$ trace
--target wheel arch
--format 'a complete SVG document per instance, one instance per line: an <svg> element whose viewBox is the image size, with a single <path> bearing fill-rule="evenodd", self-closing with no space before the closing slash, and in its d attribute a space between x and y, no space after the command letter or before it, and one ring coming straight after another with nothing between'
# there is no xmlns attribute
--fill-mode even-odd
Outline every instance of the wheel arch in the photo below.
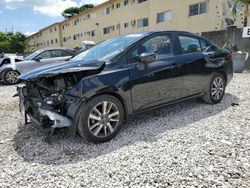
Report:
<svg viewBox="0 0 250 188"><path fill-rule="evenodd" d="M20 75L21 73L21 72L17 70L10 67L6 67L8 68L2 70L1 73L1 74L6 71L8 70L12 70L18 72Z"/></svg>
<svg viewBox="0 0 250 188"><path fill-rule="evenodd" d="M227 75L225 71L224 70L220 70L218 71L217 71L213 74L218 73L219 73L223 75L225 79L226 84L227 86L228 80Z"/></svg>

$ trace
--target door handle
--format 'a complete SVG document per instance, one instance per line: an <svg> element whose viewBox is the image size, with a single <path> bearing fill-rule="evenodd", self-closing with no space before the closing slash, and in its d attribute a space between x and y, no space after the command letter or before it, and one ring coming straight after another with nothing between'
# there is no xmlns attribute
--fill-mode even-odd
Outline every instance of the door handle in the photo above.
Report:
<svg viewBox="0 0 250 188"><path fill-rule="evenodd" d="M181 66L181 64L174 63L173 66L174 69L181 69L182 64Z"/></svg>

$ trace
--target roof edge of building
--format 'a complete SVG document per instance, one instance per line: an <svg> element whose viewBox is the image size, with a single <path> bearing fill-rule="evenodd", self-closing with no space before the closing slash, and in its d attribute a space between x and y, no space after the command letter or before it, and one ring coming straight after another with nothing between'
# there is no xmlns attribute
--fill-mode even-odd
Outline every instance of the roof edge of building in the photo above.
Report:
<svg viewBox="0 0 250 188"><path fill-rule="evenodd" d="M95 6L92 8L78 14L69 18L65 19L64 20L60 22L56 22L48 26L41 29L35 33L27 37L27 39L28 39L34 36L40 32L47 29L48 28L55 25L60 24L61 24L68 21L76 18L89 13L102 7L109 5L109 4L114 2L118 0L107 0L107 1L100 4L96 6Z"/></svg>

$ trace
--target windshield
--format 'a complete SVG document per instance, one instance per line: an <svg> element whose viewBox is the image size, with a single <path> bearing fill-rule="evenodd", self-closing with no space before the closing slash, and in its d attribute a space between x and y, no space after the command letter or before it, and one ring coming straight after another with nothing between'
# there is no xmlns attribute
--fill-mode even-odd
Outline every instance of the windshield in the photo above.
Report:
<svg viewBox="0 0 250 188"><path fill-rule="evenodd" d="M31 60L36 56L44 50L38 50L34 52L24 58L24 60Z"/></svg>
<svg viewBox="0 0 250 188"><path fill-rule="evenodd" d="M141 34L130 34L132 35L128 35L114 38L103 42L81 53L72 59L73 61L82 60L93 60L106 61L112 58L123 51L124 50L131 44L137 40L143 35Z"/></svg>

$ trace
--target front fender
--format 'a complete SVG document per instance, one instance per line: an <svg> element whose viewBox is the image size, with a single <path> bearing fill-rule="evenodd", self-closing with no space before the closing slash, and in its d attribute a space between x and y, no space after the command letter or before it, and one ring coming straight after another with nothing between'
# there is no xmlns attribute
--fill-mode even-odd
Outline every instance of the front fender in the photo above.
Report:
<svg viewBox="0 0 250 188"><path fill-rule="evenodd" d="M76 96L85 100L89 100L93 97L97 95L104 94L109 94L113 95L119 99L123 104L125 108L127 114L128 114L132 113L133 109L132 108L132 103L130 89L128 85L129 78L128 69L124 68L125 69L121 69L113 71L105 71L98 74L83 78L79 81L77 85L72 88L69 93L69 95L74 96Z"/></svg>

